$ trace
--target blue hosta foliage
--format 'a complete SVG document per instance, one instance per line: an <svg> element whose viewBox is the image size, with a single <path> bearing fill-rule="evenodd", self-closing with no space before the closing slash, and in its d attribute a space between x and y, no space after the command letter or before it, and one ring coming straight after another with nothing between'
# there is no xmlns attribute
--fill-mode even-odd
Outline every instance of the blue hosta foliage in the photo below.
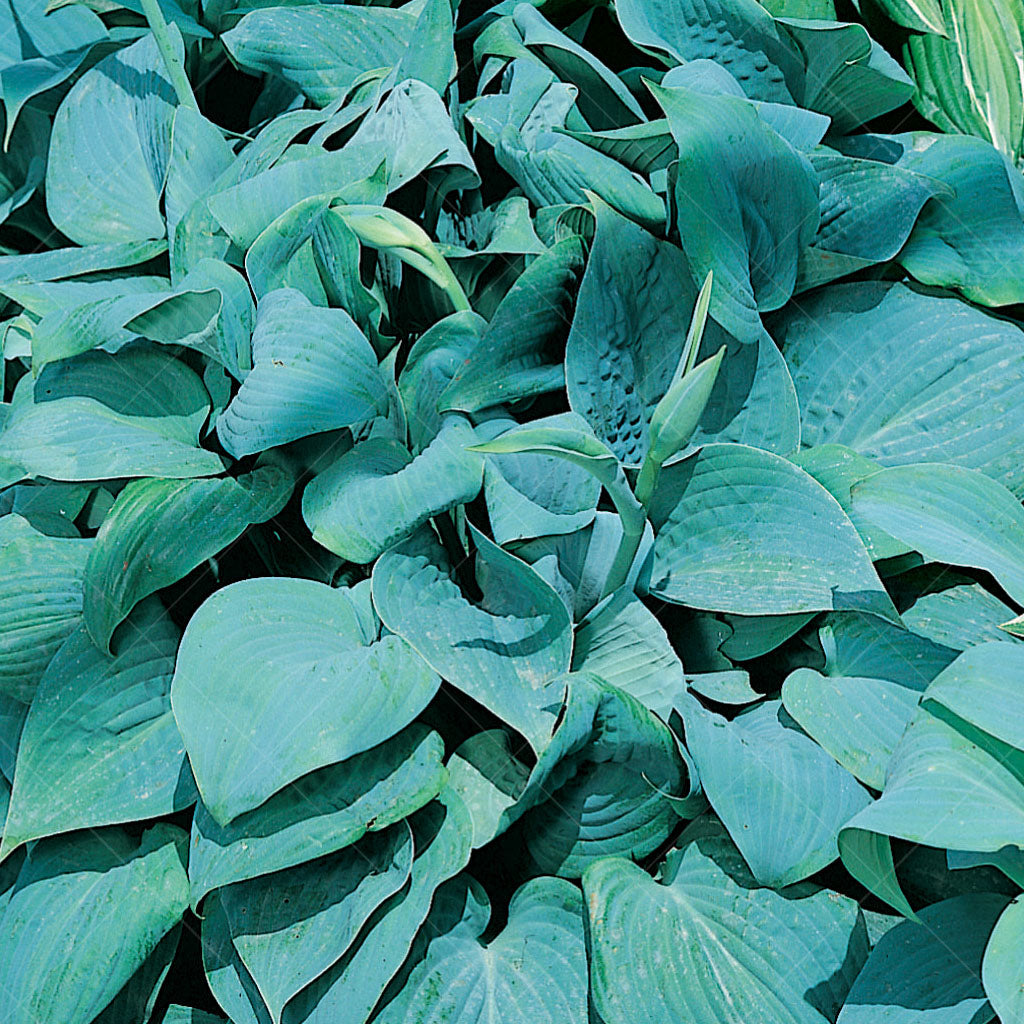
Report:
<svg viewBox="0 0 1024 1024"><path fill-rule="evenodd" d="M986 1024L1024 1021L1024 177L1023 20L1019 0L501 0L52 0L3 0L0 28L0 1024Z"/></svg>

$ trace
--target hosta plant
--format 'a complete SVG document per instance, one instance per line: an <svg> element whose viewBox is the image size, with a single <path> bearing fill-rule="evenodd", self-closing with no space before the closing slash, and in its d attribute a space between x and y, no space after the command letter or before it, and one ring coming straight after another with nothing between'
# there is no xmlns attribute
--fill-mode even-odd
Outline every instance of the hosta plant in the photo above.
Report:
<svg viewBox="0 0 1024 1024"><path fill-rule="evenodd" d="M669 0L335 3L312 0L8 0L0 15L4 140L0 179L0 1022L23 1024L978 1024L1024 1021L1024 465L1024 253L1019 4L968 0Z"/></svg>

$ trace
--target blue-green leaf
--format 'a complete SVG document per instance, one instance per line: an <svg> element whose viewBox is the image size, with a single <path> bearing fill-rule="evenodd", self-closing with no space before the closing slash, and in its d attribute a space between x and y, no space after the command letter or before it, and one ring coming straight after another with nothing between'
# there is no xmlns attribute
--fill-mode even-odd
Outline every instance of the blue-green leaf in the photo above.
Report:
<svg viewBox="0 0 1024 1024"><path fill-rule="evenodd" d="M78 833L74 837L44 840L32 847L20 872L15 889L0 912L0 1007L4 1020L17 1024L88 1024L100 1013L179 919L187 906L188 887L183 862L187 838L179 828L159 823L135 841L120 828Z"/></svg>
<svg viewBox="0 0 1024 1024"><path fill-rule="evenodd" d="M638 466L643 460L650 442L649 427L652 412L672 381L680 360L697 292L686 257L680 249L655 237L602 202L596 203L596 234L579 292L566 348L566 385L571 408L585 418L596 433L626 465ZM707 323L707 344L713 352L729 338L714 321Z"/></svg>
<svg viewBox="0 0 1024 1024"><path fill-rule="evenodd" d="M838 858L837 835L845 823L871 801L867 792L817 744L792 725L778 701L761 704L742 713L731 722L705 710L692 697L679 704L685 722L687 745L694 757L705 793L759 882L777 888L804 879Z"/></svg>
<svg viewBox="0 0 1024 1024"><path fill-rule="evenodd" d="M954 466L927 463L889 468L858 483L852 490L854 507L862 517L882 528L928 559L980 568L990 572L1013 599L1024 604L1024 513L1018 500L1005 487L978 471Z"/></svg>
<svg viewBox="0 0 1024 1024"><path fill-rule="evenodd" d="M781 614L828 609L868 610L889 618L897 617L855 529L833 497L807 474L779 456L743 445L711 444L664 471L650 511L656 534L650 592L664 599L689 606L744 615Z"/></svg>
<svg viewBox="0 0 1024 1024"><path fill-rule="evenodd" d="M348 315L343 310L316 308L300 293L292 289L280 289L265 297L259 304L253 342L253 369L217 423L218 438L236 458L319 432L350 426L387 410L388 394L371 345Z"/></svg>
<svg viewBox="0 0 1024 1024"><path fill-rule="evenodd" d="M293 1001L284 1017L284 1024L328 1024L341 1018L360 1024L369 1020L387 985L399 970L429 912L434 895L440 885L466 867L471 851L472 827L467 810L450 788L445 788L438 799L410 818L415 854L409 884L379 909L355 943L341 953L341 958Z"/></svg>
<svg viewBox="0 0 1024 1024"><path fill-rule="evenodd" d="M804 446L840 443L887 466L918 462L949 462L984 471L1016 492L1024 490L1024 474L1015 455L1015 438L1024 425L1020 399L1024 392L1024 336L1015 325L988 315L957 299L926 294L898 283L860 282L831 286L801 300L771 324L790 366L800 405Z"/></svg>
<svg viewBox="0 0 1024 1024"><path fill-rule="evenodd" d="M625 33L636 46L655 53L670 66L707 58L732 69L750 97L792 104L792 96L786 80L799 69L799 59L787 40L780 36L772 18L762 6L750 0L659 0L642 3L637 0L620 1L616 6L616 15Z"/></svg>
<svg viewBox="0 0 1024 1024"><path fill-rule="evenodd" d="M1024 904L1018 898L1003 911L990 935L984 952L981 973L985 994L988 998L994 1011L1002 1021L1012 1020L1024 1011L1024 996L1020 984L1020 952L1024 938Z"/></svg>
<svg viewBox="0 0 1024 1024"><path fill-rule="evenodd" d="M782 698L786 709L807 733L842 765L864 784L879 791L884 787L888 762L920 699L920 692L885 680L851 676L824 676L809 668L799 668L786 678L782 691Z"/></svg>
<svg viewBox="0 0 1024 1024"><path fill-rule="evenodd" d="M316 856L325 855L359 840L366 833L382 829L412 814L437 796L445 782L442 739L439 735L416 723L370 750L298 778L258 807L221 826L200 801L193 819L189 864L191 903L195 908L207 893L231 883L292 867Z"/></svg>
<svg viewBox="0 0 1024 1024"><path fill-rule="evenodd" d="M896 1024L978 1024L991 1018L981 980L982 954L996 918L1006 905L1006 899L993 893L961 895L921 909L917 921L904 921L882 935L855 982L840 1013L837 1024L873 1024L881 1019Z"/></svg>
<svg viewBox="0 0 1024 1024"><path fill-rule="evenodd" d="M857 905L848 898L825 890L791 899L768 889L739 884L708 855L700 838L671 853L657 882L629 860L609 857L591 866L584 879L592 953L591 982L595 1006L606 1024L662 1024L667 1021L711 1021L768 1019L789 1024L820 1024L833 1018L853 977L867 955L867 938Z"/></svg>
<svg viewBox="0 0 1024 1024"><path fill-rule="evenodd" d="M437 544L419 535L381 555L373 569L373 601L385 625L407 641L445 679L523 734L537 752L548 743L562 701L564 684L559 678L569 667L572 645L570 617L558 594L528 565L477 534L480 581L487 588L483 602L470 602L451 577L448 560Z"/></svg>
<svg viewBox="0 0 1024 1024"><path fill-rule="evenodd" d="M582 898L577 887L559 879L539 876L520 887L509 901L507 926L486 945L481 940L489 917L487 908L431 941L423 961L414 969L396 998L375 1019L382 1024L442 1024L516 1024L527 1019L542 1024L583 1024L587 1019L587 968L583 933Z"/></svg>
<svg viewBox="0 0 1024 1024"><path fill-rule="evenodd" d="M693 273L699 281L714 271L711 316L741 342L756 342L762 330L758 312L777 309L791 297L796 283L798 253L812 241L818 225L818 180L808 160L762 120L748 101L730 95L709 95L687 87L651 87L665 113L679 150L674 189L676 226Z"/></svg>
<svg viewBox="0 0 1024 1024"><path fill-rule="evenodd" d="M279 512L290 494L293 481L284 470L269 464L237 479L185 480L148 479L130 483L118 496L104 520L87 561L84 594L84 621L91 637L101 649L107 650L116 627L142 598L173 583L236 540L250 524L264 521Z"/></svg>
<svg viewBox="0 0 1024 1024"><path fill-rule="evenodd" d="M414 2L399 8L353 7L334 5L310 7L273 7L250 11L223 37L225 46L240 65L257 72L268 72L279 76L299 89L318 106L325 106L333 100L341 98L363 73L380 69L386 72L399 63L411 41L423 3Z"/></svg>
<svg viewBox="0 0 1024 1024"><path fill-rule="evenodd" d="M48 212L55 225L68 237L79 244L135 241L165 237L166 228L159 204L166 173L176 101L173 87L166 77L154 38L149 34L132 45L110 55L83 75L62 103L55 118L47 171L46 191ZM170 29L180 57L182 44L176 29Z"/></svg>
<svg viewBox="0 0 1024 1024"><path fill-rule="evenodd" d="M372 438L353 447L307 485L302 500L302 514L316 541L347 560L366 565L431 518L456 505L470 502L479 492L483 478L483 462L480 456L466 449L478 439L464 416L447 416L437 436L414 458L401 443L389 438ZM381 508L389 510L387 516L381 517Z"/></svg>
<svg viewBox="0 0 1024 1024"><path fill-rule="evenodd" d="M81 622L83 598L82 593L86 562L92 545L90 540L48 537L38 532L21 516L11 514L0 517L0 691L12 698L29 704L52 656Z"/></svg>
<svg viewBox="0 0 1024 1024"><path fill-rule="evenodd" d="M20 844L46 835L157 817L192 805L197 796L185 758L185 748L170 710L169 691L179 633L157 601L143 603L127 621L123 639L113 657L95 646L80 626L52 658L35 693L19 744L10 807L0 852L5 856Z"/></svg>
<svg viewBox="0 0 1024 1024"><path fill-rule="evenodd" d="M205 806L222 826L260 804L283 787L308 772L365 751L399 732L427 705L441 681L402 639L390 634L379 639L377 623L350 592L308 580L265 578L242 581L216 591L191 618L183 637L171 690L172 705Z"/></svg>

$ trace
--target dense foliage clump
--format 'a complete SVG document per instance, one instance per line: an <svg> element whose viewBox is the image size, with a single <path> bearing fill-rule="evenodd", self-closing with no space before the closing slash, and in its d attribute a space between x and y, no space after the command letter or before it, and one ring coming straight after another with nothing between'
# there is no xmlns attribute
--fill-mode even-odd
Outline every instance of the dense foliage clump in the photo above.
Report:
<svg viewBox="0 0 1024 1024"><path fill-rule="evenodd" d="M14 1024L664 1024L1019 1024L1024 1018L1024 347L1023 8L1014 0L570 0L412 0L395 6L260 0L9 0L0 8L2 392L0 454L0 1022Z"/></svg>

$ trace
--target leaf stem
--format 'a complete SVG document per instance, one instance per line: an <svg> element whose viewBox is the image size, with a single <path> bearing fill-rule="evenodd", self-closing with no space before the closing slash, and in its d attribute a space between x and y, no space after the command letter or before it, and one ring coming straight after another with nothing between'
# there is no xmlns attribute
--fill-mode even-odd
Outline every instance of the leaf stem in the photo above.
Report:
<svg viewBox="0 0 1024 1024"><path fill-rule="evenodd" d="M443 287L456 311L467 311L472 309L471 305L460 282L443 256L438 253L432 261L443 281Z"/></svg>
<svg viewBox="0 0 1024 1024"><path fill-rule="evenodd" d="M642 540L647 521L645 509L630 488L624 472L619 465L615 480L610 484L606 484L606 489L619 515L623 530L623 534L601 593L602 598L620 588L626 581Z"/></svg>
<svg viewBox="0 0 1024 1024"><path fill-rule="evenodd" d="M199 107L181 60L178 56L171 37L169 27L159 6L158 0L141 0L141 6L164 62L168 76L177 96L179 104L198 111Z"/></svg>
<svg viewBox="0 0 1024 1024"><path fill-rule="evenodd" d="M644 509L645 515L649 510L649 505L655 491L662 467L660 462L653 459L648 455L644 461L637 479L635 493L638 501Z"/></svg>

